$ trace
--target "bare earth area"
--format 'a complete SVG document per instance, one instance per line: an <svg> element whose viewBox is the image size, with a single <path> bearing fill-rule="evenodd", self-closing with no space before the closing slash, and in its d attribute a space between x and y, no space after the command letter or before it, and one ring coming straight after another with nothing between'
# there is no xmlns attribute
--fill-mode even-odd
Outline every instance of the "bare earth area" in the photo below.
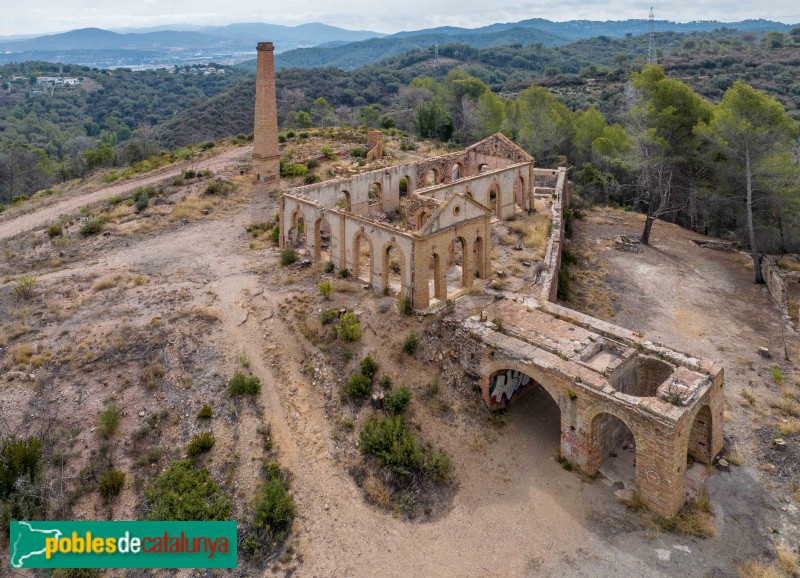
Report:
<svg viewBox="0 0 800 578"><path fill-rule="evenodd" d="M727 374L726 445L742 453L742 465L711 473L708 483L715 515L716 535L707 539L662 532L642 513L625 507L602 476L592 480L566 470L554 459L560 443L558 409L544 392L532 393L498 417L489 415L467 377L441 371L451 353L438 318L402 316L391 298L377 298L356 283L340 282L330 302L318 295L320 280L340 281L317 266L280 266L277 248L245 231L255 217L274 214L278 201L229 170L224 176L239 186L234 193L183 219L169 219L169 211L186 202L179 190L149 216L109 226L110 235L80 241L75 234L63 249L42 245L43 231L25 232L119 192L106 188L0 224L0 240L9 240L0 273L11 276L30 270L38 274L37 295L23 311L13 297L10 276L0 288L5 341L1 341L0 412L5 433L38 431L44 418L63 431L61 453L69 484L84 488L87 464L101 451L94 427L97 412L112 398L125 410L122 426L110 449L115 466L128 472L129 481L117 502L105 506L93 490L85 488L66 498L72 517L129 519L140 515L140 488L172 458L180 457L189 437L210 428L218 442L202 461L234 496L234 518L246 519L264 454L258 427L269 423L279 462L290 471L298 513L286 553L257 568L244 565L229 575L370 576L731 576L747 560L771 556L773 541L797 542L797 509L785 478L768 466L760 428L774 428L779 417L768 404L780 391L770 380L770 368L777 363L793 388L797 338L785 332L791 361L783 361L783 321L763 288L752 284L746 258L692 246L692 233L659 222L654 226L652 246L637 253L621 253L608 245L614 234L639 232L637 215L595 210L576 223L571 249L588 259L574 267L573 306L645 334L648 338L721 361ZM349 470L358 451L354 442L369 409L348 406L340 397L341 385L368 351L380 361L381 373L413 389L410 420L427 438L450 453L454 471L451 488L432 509L431 516L412 518L370 504ZM346 307L361 311L364 336L343 355L330 344L334 335L315 325L320 309ZM231 400L225 390L228 377L243 365L264 384L255 401ZM402 353L403 336L412 329L420 334L420 349L413 358ZM205 402L215 409L209 426L194 417ZM215 169L237 162L238 149L215 158ZM158 362L166 371L149 381L143 371ZM775 359L758 358L757 346L769 346ZM31 344L33 355L14 358L21 344ZM742 389L755 393L753 406L742 399ZM66 253L66 263L49 265L58 252ZM164 423L140 435L146 423ZM428 387L436 377L442 382L439 391ZM34 366L34 355L46 356Z"/></svg>

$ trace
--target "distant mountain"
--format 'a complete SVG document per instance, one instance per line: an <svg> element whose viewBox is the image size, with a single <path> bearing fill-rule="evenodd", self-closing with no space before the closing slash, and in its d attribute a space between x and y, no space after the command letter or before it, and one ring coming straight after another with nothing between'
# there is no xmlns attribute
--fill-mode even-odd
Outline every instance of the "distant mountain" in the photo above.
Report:
<svg viewBox="0 0 800 578"><path fill-rule="evenodd" d="M61 50L139 49L189 48L214 46L223 43L225 39L195 32L165 31L120 34L115 32L96 28L86 28L63 33L43 36L26 40L8 41L0 44L3 50L20 51Z"/></svg>
<svg viewBox="0 0 800 578"><path fill-rule="evenodd" d="M451 35L445 34L423 34L404 37L392 37L368 40L330 47L324 46L296 49L276 55L276 68L307 68L331 66L349 70L395 56L414 49L424 49L439 43L460 43L476 48L489 48L514 44L528 45L540 43L545 46L557 46L567 43L567 39L531 28L512 28L493 33ZM254 61L241 64L254 70Z"/></svg>
<svg viewBox="0 0 800 578"><path fill-rule="evenodd" d="M377 32L348 30L320 23L309 23L291 27L282 25L259 23L240 23L223 26L211 26L200 29L202 33L240 40L261 41L304 43L313 46L324 43L337 41L352 42L385 36L385 35Z"/></svg>
<svg viewBox="0 0 800 578"><path fill-rule="evenodd" d="M430 34L456 36L490 34L514 28L532 28L570 40L575 40L599 36L623 37L627 34L638 35L648 32L649 21L645 19L634 19L615 21L601 21L579 20L556 22L544 19L536 18L510 23L497 23L473 29L453 27L443 27L413 31L400 32L390 36L394 38L405 38L413 36ZM794 25L760 19L725 23L717 21L698 21L681 23L664 20L654 20L654 31L659 32L691 32L710 31L722 28L726 28L744 31L787 31Z"/></svg>

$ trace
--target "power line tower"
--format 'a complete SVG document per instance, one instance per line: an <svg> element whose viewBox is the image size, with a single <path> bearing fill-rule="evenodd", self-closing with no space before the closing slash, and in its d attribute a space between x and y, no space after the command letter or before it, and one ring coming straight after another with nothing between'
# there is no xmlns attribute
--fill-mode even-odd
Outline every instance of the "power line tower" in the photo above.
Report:
<svg viewBox="0 0 800 578"><path fill-rule="evenodd" d="M433 64L434 68L437 68L439 64L439 59L438 44L436 44L435 47Z"/></svg>
<svg viewBox="0 0 800 578"><path fill-rule="evenodd" d="M651 7L649 15L648 30L648 47L647 64L656 64L656 58L654 44L654 16L653 7Z"/></svg>

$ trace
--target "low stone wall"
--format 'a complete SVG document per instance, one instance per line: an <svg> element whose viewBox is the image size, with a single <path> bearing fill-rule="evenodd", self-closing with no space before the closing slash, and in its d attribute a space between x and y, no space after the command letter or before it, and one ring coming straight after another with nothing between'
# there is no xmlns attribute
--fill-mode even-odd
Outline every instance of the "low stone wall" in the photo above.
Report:
<svg viewBox="0 0 800 578"><path fill-rule="evenodd" d="M762 261L762 273L765 283L772 298L797 329L800 316L800 271L789 271L778 266L777 258L773 256L765 256Z"/></svg>
<svg viewBox="0 0 800 578"><path fill-rule="evenodd" d="M552 171L556 180L554 190L556 197L551 205L552 217L552 224L551 233L548 241L540 279L542 288L538 297L544 301L555 302L557 297L558 277L561 261L561 257L564 241L564 230L563 211L565 204L565 194L568 184L566 177L567 168L559 167L558 171Z"/></svg>

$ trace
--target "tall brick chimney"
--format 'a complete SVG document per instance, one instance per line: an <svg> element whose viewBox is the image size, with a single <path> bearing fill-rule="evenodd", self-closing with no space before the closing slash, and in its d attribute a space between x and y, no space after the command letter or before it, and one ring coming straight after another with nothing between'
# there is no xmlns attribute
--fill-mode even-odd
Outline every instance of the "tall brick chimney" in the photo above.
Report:
<svg viewBox="0 0 800 578"><path fill-rule="evenodd" d="M274 47L272 42L260 42L257 46L257 71L255 105L254 137L253 154L253 167L258 179L269 184L276 184L280 181L279 168L279 159L277 113L274 65Z"/></svg>

